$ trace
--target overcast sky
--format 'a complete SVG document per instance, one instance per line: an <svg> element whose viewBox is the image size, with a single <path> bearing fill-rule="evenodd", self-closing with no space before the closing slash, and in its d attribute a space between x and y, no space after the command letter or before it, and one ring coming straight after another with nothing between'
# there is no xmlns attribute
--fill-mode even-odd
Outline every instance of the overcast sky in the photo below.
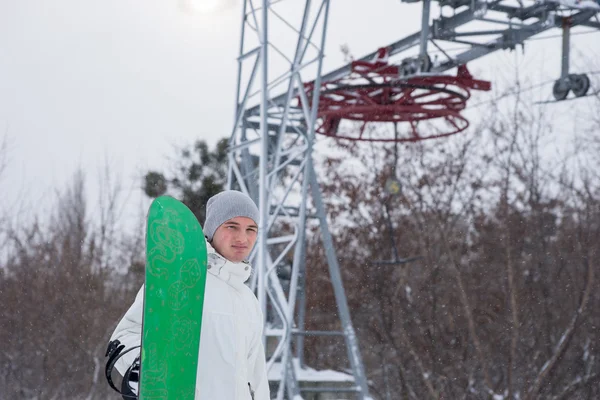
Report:
<svg viewBox="0 0 600 400"><path fill-rule="evenodd" d="M210 13L185 13L180 0L106 0L93 2L77 0L5 0L0 3L0 130L8 139L9 164L0 184L5 194L25 193L35 204L52 195L55 187L61 187L79 166L89 174L92 194L96 171L107 160L128 186L139 187L141 174L149 168L163 168L167 156L172 155L172 145L183 145L201 137L211 143L231 133L241 8L233 1L223 2L221 9ZM354 55L361 56L419 30L420 5L402 3L398 0L332 1L327 43L325 72L343 65L339 45L348 44ZM559 39L532 42L520 62L524 65L524 74L532 74L532 81L557 78L560 70ZM472 64L471 69L485 75L479 77L494 80L500 66L514 63L515 53L504 52ZM585 35L573 38L576 54L596 46L600 35ZM550 93L551 86L543 89Z"/></svg>

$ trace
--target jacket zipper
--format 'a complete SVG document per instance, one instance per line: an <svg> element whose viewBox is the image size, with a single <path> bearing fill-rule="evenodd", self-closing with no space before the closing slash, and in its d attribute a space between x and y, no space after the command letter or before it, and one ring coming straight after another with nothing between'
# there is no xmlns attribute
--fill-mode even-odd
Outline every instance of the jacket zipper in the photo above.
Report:
<svg viewBox="0 0 600 400"><path fill-rule="evenodd" d="M250 390L251 399L254 400L254 391L253 391L250 383L248 381L249 392Z"/></svg>

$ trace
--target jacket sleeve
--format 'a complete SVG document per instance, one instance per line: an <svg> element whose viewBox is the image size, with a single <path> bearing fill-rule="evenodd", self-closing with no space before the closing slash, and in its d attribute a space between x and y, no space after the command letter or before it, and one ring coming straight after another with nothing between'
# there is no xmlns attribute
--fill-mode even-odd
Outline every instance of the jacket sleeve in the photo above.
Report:
<svg viewBox="0 0 600 400"><path fill-rule="evenodd" d="M248 358L250 375L250 382L254 395L254 400L269 400L270 398L268 375L267 376L265 353L262 340L263 334L262 317L262 313L259 308L257 303L257 307L259 318L259 323L252 341L251 351Z"/></svg>
<svg viewBox="0 0 600 400"><path fill-rule="evenodd" d="M125 346L123 352L131 348L141 344L142 321L143 313L143 308L144 286L142 285L133 303L124 316L118 324L109 341L119 340L121 344ZM116 362L115 366L118 372L123 376L127 370L132 364L135 359L140 353L140 349L138 348L127 353Z"/></svg>

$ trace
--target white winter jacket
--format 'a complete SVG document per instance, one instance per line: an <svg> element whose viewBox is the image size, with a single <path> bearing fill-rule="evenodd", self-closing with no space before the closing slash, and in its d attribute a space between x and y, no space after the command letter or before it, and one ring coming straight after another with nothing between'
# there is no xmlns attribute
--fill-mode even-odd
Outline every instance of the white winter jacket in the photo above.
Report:
<svg viewBox="0 0 600 400"><path fill-rule="evenodd" d="M244 283L251 275L251 266L246 263L233 263L220 255L208 244L208 267L201 333L195 400L270 400L262 338L263 319L256 296ZM143 307L143 286L138 293L134 302L117 326L110 340L118 340L125 346L125 350L140 344ZM123 375L139 354L139 350L133 350L122 357L115 365L118 371Z"/></svg>

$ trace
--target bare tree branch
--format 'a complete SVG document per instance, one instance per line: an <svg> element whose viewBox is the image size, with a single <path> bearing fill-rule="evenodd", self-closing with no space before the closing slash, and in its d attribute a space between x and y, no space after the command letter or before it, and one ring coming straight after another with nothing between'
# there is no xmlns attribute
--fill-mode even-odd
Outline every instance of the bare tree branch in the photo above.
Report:
<svg viewBox="0 0 600 400"><path fill-rule="evenodd" d="M594 277L594 268L587 258L585 261L587 268L586 284L581 296L579 305L569 324L565 330L556 346L552 356L542 367L538 373L536 378L530 389L527 392L526 400L532 400L537 394L553 369L557 366L557 362L566 350L575 332L579 320L585 311L593 285Z"/></svg>
<svg viewBox="0 0 600 400"><path fill-rule="evenodd" d="M574 394L578 390L583 387L600 382L600 374L593 374L595 375L590 375L583 378L578 377L566 386L561 393L553 397L552 400L561 400L571 398L570 396Z"/></svg>
<svg viewBox="0 0 600 400"><path fill-rule="evenodd" d="M455 274L462 305L467 318L469 331L476 350L479 362L482 368L486 387L491 391L493 387L485 359L484 352L481 342L477 333L472 311L472 307L468 298L467 292L458 263L448 247L447 240L442 239L442 242L451 261L450 263Z"/></svg>

